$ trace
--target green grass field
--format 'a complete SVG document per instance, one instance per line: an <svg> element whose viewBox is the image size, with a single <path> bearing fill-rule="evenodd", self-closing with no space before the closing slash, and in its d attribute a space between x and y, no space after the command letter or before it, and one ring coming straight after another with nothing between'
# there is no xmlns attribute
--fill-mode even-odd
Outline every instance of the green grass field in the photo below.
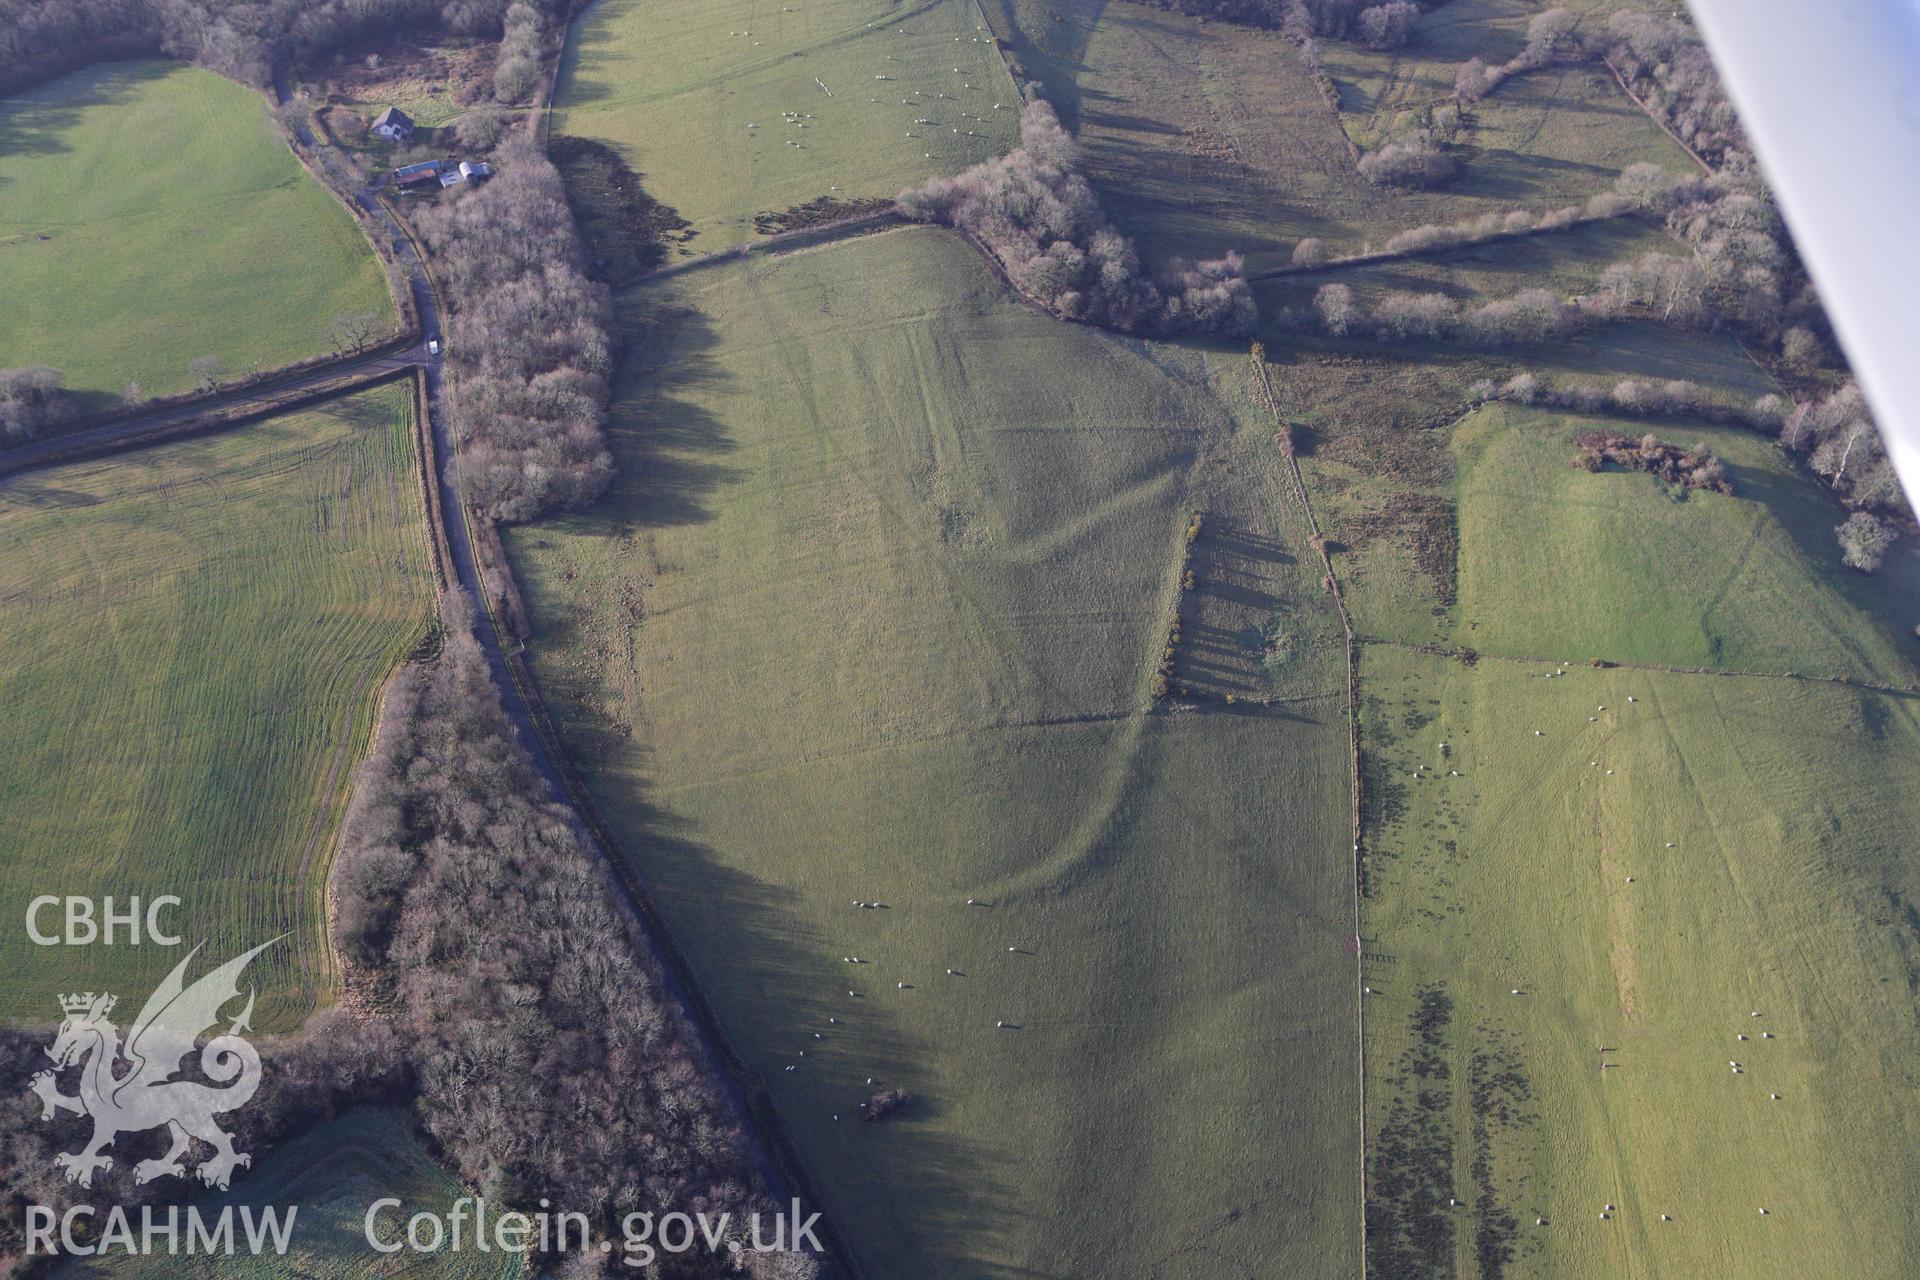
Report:
<svg viewBox="0 0 1920 1280"><path fill-rule="evenodd" d="M0 367L51 364L96 407L112 402L130 381L150 396L189 389L188 361L211 354L239 374L329 352L325 326L338 313L369 310L392 314L383 274L362 232L332 194L305 172L273 127L259 93L197 68L146 60L97 65L0 102L0 297Z"/></svg>
<svg viewBox="0 0 1920 1280"><path fill-rule="evenodd" d="M244 1239L241 1208L271 1208L283 1215L295 1208L292 1243L284 1256L118 1258L73 1264L58 1273L67 1280L152 1277L189 1277L201 1280L502 1280L524 1274L515 1256L466 1248L460 1251L378 1253L366 1243L364 1217L375 1200L398 1197L404 1206L383 1212L376 1224L381 1240L391 1242L403 1234L407 1217L419 1211L442 1215L467 1191L435 1164L411 1134L404 1113L372 1107L352 1111L263 1156L236 1178L233 1189L195 1202L210 1222L228 1206L234 1207L236 1237Z"/></svg>
<svg viewBox="0 0 1920 1280"><path fill-rule="evenodd" d="M1370 764L1367 1041L1375 1275L1835 1277L1902 1274L1917 1244L1912 1153L1920 1128L1905 1101L1919 1081L1912 1043L1920 965L1919 887L1906 836L1920 819L1908 781L1920 756L1920 722L1912 700L1808 682L1596 670L1484 659L1476 666L1370 645L1362 670ZM1450 1019L1435 1022L1433 996L1450 1002Z"/></svg>
<svg viewBox="0 0 1920 1280"><path fill-rule="evenodd" d="M553 131L611 144L644 176L648 193L676 210L693 225L692 253L724 248L753 238L755 213L779 212L818 197L885 197L1007 151L1016 143L1020 97L985 29L976 0L920 0L903 6L879 0L837 0L775 9L747 0L596 1L573 25L556 91Z"/></svg>
<svg viewBox="0 0 1920 1280"><path fill-rule="evenodd" d="M1399 641L1474 648L1476 666L1377 641L1361 648L1365 780L1369 1262L1375 1276L1864 1275L1896 1272L1914 1234L1905 1157L1913 1123L1895 1104L1908 1079L1920 940L1900 835L1914 823L1904 785L1920 736L1911 700L1818 681L1590 668L1587 658L1837 676L1904 685L1914 682L1911 547L1871 578L1841 568L1831 532L1842 512L1762 436L1683 421L1611 422L1504 405L1434 420L1477 361L1439 352L1429 363L1293 364L1279 371L1306 423L1306 470L1361 629ZM1573 434L1594 424L1709 445L1731 466L1736 495L1677 495L1646 474L1571 468ZM1420 560L1422 497L1453 535L1458 601L1444 603ZM1700 346L1693 376L1744 395L1739 364ZM1631 329L1610 359L1650 368Z"/></svg>
<svg viewBox="0 0 1920 1280"><path fill-rule="evenodd" d="M962 241L922 228L688 275L624 295L630 356L616 409L617 488L591 514L514 532L509 545L535 620L535 669L598 800L619 830L737 1047L766 1085L839 1229L871 1275L1062 1276L1126 1273L1346 1276L1357 1265L1358 1145L1344 709L1337 645L1298 510L1286 503L1271 424L1252 409L1247 357L1144 344L1060 324L1016 304ZM1169 712L1149 696L1193 508L1208 511L1186 604L1182 678L1215 691L1205 710ZM882 1128L859 1122L856 1105L881 1086L904 1087L920 1101Z"/></svg>
<svg viewBox="0 0 1920 1280"><path fill-rule="evenodd" d="M221 959L289 930L297 936L256 963L262 1022L286 1024L324 998L328 974L320 898L338 812L371 724L374 699L391 668L426 633L433 587L405 386L389 386L218 435L0 481L0 580L10 659L0 671L0 737L9 766L0 777L0 820L8 833L0 894L18 912L36 895L179 895L185 902L169 921ZM31 946L17 917L0 939L0 958L16 977L0 1000L0 1016L37 1022L57 1020L56 991L111 989L137 1004L180 955L151 945L71 948Z"/></svg>
<svg viewBox="0 0 1920 1280"><path fill-rule="evenodd" d="M1920 559L1911 544L1899 546L1879 573L1869 576L1843 568L1833 530L1847 514L1805 474L1795 474L1772 441L1747 431L1683 422L1622 423L1493 405L1455 427L1450 444L1459 463L1460 605L1455 642L1482 652L1580 660L1596 657L1695 666L1844 676L1908 686L1920 682L1914 627ZM1614 469L1596 475L1569 466L1574 433L1591 426L1608 426L1684 444L1704 441L1729 465L1736 493L1675 495L1655 476Z"/></svg>

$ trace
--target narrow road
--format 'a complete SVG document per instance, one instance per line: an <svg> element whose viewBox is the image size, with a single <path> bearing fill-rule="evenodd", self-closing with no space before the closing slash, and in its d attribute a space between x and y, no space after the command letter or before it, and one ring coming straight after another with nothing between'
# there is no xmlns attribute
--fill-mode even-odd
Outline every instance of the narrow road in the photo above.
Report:
<svg viewBox="0 0 1920 1280"><path fill-rule="evenodd" d="M0 476L110 452L120 445L144 442L148 437L166 434L169 427L189 427L216 412L266 410L301 393L338 385L342 392L430 362L424 342L399 353L377 354L338 362L278 380L227 393L214 393L195 400L91 429L67 433L0 451Z"/></svg>
<svg viewBox="0 0 1920 1280"><path fill-rule="evenodd" d="M297 138L339 182L336 190L352 190L355 202L386 231L391 254L405 269L424 338L417 364L424 365L429 426L437 466L435 475L452 579L476 603L472 625L510 725L549 790L549 800L579 811L505 657L501 637L488 607L459 481L459 459L445 407L444 359L436 347L443 335L438 300L425 264L387 206L379 200L376 186L362 186L329 149L316 144L304 121L293 128ZM677 1005L723 1085L745 1139L746 1151L769 1198L784 1208L794 1192L756 1123L743 1081L726 1065L731 1059L720 1051L720 1036L691 992L673 949L662 944L614 849L607 847L581 822L582 839L597 857L619 905L629 914L661 975L664 996ZM282 102L289 100L290 89L284 68L274 69L275 92ZM844 1255L825 1268L828 1274L847 1272ZM864 224L894 218L892 212L847 222ZM806 231L846 234L837 226ZM834 1239L830 1230L822 1229L823 1238Z"/></svg>

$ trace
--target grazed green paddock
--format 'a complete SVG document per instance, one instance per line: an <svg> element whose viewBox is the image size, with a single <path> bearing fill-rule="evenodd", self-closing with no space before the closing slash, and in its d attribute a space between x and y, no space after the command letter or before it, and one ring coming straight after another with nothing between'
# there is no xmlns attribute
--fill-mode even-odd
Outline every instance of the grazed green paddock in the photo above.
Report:
<svg viewBox="0 0 1920 1280"><path fill-rule="evenodd" d="M11 658L0 671L0 738L9 767L0 774L0 825L7 833L0 892L11 925L0 935L0 957L15 977L0 1000L0 1017L57 1022L56 991L109 989L135 1008L180 955L156 946L35 947L22 926L27 904L39 895L182 897L166 921L222 959L286 932L295 935L257 963L262 1022L285 1024L328 997L322 890L335 826L388 672L427 632L433 583L405 385L385 387L221 434L0 481L0 586Z"/></svg>

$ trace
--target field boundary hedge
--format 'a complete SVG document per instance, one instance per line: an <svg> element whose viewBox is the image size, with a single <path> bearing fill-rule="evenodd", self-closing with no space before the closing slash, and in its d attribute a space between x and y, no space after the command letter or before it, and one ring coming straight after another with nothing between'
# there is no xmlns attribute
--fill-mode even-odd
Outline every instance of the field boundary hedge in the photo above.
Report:
<svg viewBox="0 0 1920 1280"><path fill-rule="evenodd" d="M109 456L224 431L344 396L408 376L413 366L377 370L364 376L349 376L323 384L298 388L291 395L273 400L245 399L190 418L174 419L142 429L135 426L124 433L83 440L58 438L50 443L67 446L22 460L17 451L0 451L0 477Z"/></svg>

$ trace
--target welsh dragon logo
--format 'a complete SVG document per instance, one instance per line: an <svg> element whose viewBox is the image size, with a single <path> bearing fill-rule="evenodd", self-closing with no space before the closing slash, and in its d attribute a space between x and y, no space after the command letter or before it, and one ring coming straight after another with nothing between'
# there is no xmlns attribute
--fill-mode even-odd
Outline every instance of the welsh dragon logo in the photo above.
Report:
<svg viewBox="0 0 1920 1280"><path fill-rule="evenodd" d="M118 998L90 992L59 997L64 1019L48 1053L56 1068L33 1076L28 1088L42 1099L44 1121L63 1111L90 1116L94 1133L80 1151L55 1156L68 1181L90 1188L95 1171L112 1167L112 1157L104 1153L120 1133L168 1127L171 1148L160 1158L140 1161L134 1168L136 1182L187 1174L183 1159L195 1137L214 1148L214 1155L197 1166L197 1176L210 1187L227 1188L235 1167L250 1165L250 1155L234 1151L231 1138L213 1118L240 1108L254 1096L262 1074L258 1051L239 1034L250 1029L255 993L250 987L245 1007L226 1030L200 1047L199 1068L214 1084L174 1079L201 1035L219 1025L221 1009L240 995L236 981L249 963L274 942L268 942L215 969L187 987L182 978L198 947L177 965L146 1002L123 1040L109 1016ZM77 1095L60 1094L55 1072L83 1062Z"/></svg>

